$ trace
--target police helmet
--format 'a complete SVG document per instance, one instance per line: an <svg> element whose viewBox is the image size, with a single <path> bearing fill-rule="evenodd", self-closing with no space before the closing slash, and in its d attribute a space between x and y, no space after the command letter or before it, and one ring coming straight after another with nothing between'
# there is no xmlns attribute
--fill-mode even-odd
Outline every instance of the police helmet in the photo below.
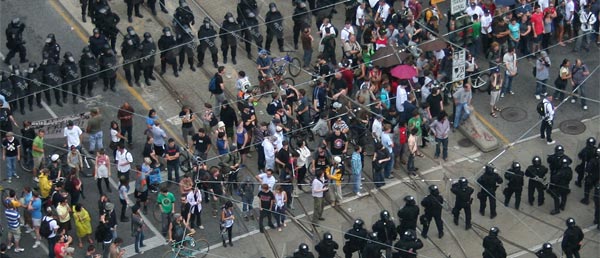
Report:
<svg viewBox="0 0 600 258"><path fill-rule="evenodd" d="M145 32L143 36L145 40L146 39L152 38L151 34L149 32Z"/></svg>
<svg viewBox="0 0 600 258"><path fill-rule="evenodd" d="M359 218L355 220L353 225L353 229L357 230L363 228L364 224L364 221L361 219Z"/></svg>
<svg viewBox="0 0 600 258"><path fill-rule="evenodd" d="M390 215L388 211L386 210L382 210L380 213L380 219L385 220L386 220L386 221L390 219Z"/></svg>
<svg viewBox="0 0 600 258"><path fill-rule="evenodd" d="M593 137L589 137L586 141L586 145L590 147L594 147L596 144L596 139Z"/></svg>
<svg viewBox="0 0 600 258"><path fill-rule="evenodd" d="M375 231L373 232L371 232L368 236L369 239L372 240L376 240L378 235L379 234Z"/></svg>
<svg viewBox="0 0 600 258"><path fill-rule="evenodd" d="M532 164L537 166L541 165L541 158L538 156L534 156L532 160Z"/></svg>
<svg viewBox="0 0 600 258"><path fill-rule="evenodd" d="M82 53L87 54L85 53L90 53L91 52L89 47L87 46L86 46L82 49Z"/></svg>
<svg viewBox="0 0 600 258"><path fill-rule="evenodd" d="M162 31L162 32L166 34L168 31L170 34L171 30L170 27L164 27Z"/></svg>
<svg viewBox="0 0 600 258"><path fill-rule="evenodd" d="M227 12L224 17L226 19L233 18L233 14L231 12Z"/></svg>
<svg viewBox="0 0 600 258"><path fill-rule="evenodd" d="M277 10L277 6L275 2L271 2L269 5L269 9L273 12L275 12Z"/></svg>
<svg viewBox="0 0 600 258"><path fill-rule="evenodd" d="M135 29L131 26L128 26L127 29L127 33L132 36L135 35L136 35Z"/></svg>
<svg viewBox="0 0 600 258"><path fill-rule="evenodd" d="M109 8L108 6L104 6L102 7L97 11L101 14L105 14L108 13L109 9Z"/></svg>
<svg viewBox="0 0 600 258"><path fill-rule="evenodd" d="M94 28L93 31L94 36L96 34L100 34L100 30L98 28Z"/></svg>
<svg viewBox="0 0 600 258"><path fill-rule="evenodd" d="M547 242L542 245L542 250L551 250L552 248L552 244Z"/></svg>
<svg viewBox="0 0 600 258"><path fill-rule="evenodd" d="M563 155L564 153L564 147L561 145L557 145L554 150L556 155Z"/></svg>
<svg viewBox="0 0 600 258"><path fill-rule="evenodd" d="M410 195L408 195L404 197L404 201L408 204L414 205L416 202L414 197Z"/></svg>
<svg viewBox="0 0 600 258"><path fill-rule="evenodd" d="M185 0L180 0L179 2L179 6L182 7L187 7L188 5Z"/></svg>
<svg viewBox="0 0 600 258"><path fill-rule="evenodd" d="M54 41L55 41L55 35L52 33L51 33L47 35L45 43L46 41L46 43L50 43Z"/></svg>
<svg viewBox="0 0 600 258"><path fill-rule="evenodd" d="M19 17L16 17L12 19L11 23L16 26L20 25L21 22Z"/></svg>
<svg viewBox="0 0 600 258"><path fill-rule="evenodd" d="M597 148L596 149L596 155L600 155L600 147L599 147Z"/></svg>
<svg viewBox="0 0 600 258"><path fill-rule="evenodd" d="M520 163L517 161L513 161L512 166L513 169L520 169L521 167Z"/></svg>
<svg viewBox="0 0 600 258"><path fill-rule="evenodd" d="M70 51L66 51L68 52L65 52L64 57L63 55L64 59L70 60L68 59L73 58L73 56L71 52Z"/></svg>
<svg viewBox="0 0 600 258"><path fill-rule="evenodd" d="M256 15L255 14L252 10L248 9L245 10L245 11L247 18L255 18Z"/></svg>
<svg viewBox="0 0 600 258"><path fill-rule="evenodd" d="M468 181L467 178L464 177L460 177L458 181L459 183L459 185L463 186L463 187L468 185Z"/></svg>
<svg viewBox="0 0 600 258"><path fill-rule="evenodd" d="M307 253L309 250L309 248L307 244L303 243L301 243L298 248L299 251L302 252Z"/></svg>
<svg viewBox="0 0 600 258"><path fill-rule="evenodd" d="M569 160L567 158L563 158L561 161L562 166L565 167L569 165Z"/></svg>
<svg viewBox="0 0 600 258"><path fill-rule="evenodd" d="M332 240L333 238L332 234L328 232L327 232L323 234L323 239L328 240Z"/></svg>
<svg viewBox="0 0 600 258"><path fill-rule="evenodd" d="M568 228L575 226L576 224L575 220L572 218L567 218L565 222L567 227L570 227Z"/></svg>
<svg viewBox="0 0 600 258"><path fill-rule="evenodd" d="M493 173L495 172L495 168L494 164L490 163L488 163L485 167L485 173Z"/></svg>
<svg viewBox="0 0 600 258"><path fill-rule="evenodd" d="M298 0L297 3L297 4L299 8L304 8L306 7L306 3L304 1L300 0Z"/></svg>
<svg viewBox="0 0 600 258"><path fill-rule="evenodd" d="M207 24L205 23L210 23L211 21L209 17L205 17L203 20L203 23Z"/></svg>
<svg viewBox="0 0 600 258"><path fill-rule="evenodd" d="M410 230L407 230L403 233L402 238L405 240L414 240L416 239L416 235L414 231L409 229Z"/></svg>
<svg viewBox="0 0 600 258"><path fill-rule="evenodd" d="M434 195L440 194L439 193L439 189L437 185L430 185L429 188L430 193Z"/></svg>
<svg viewBox="0 0 600 258"><path fill-rule="evenodd" d="M494 226L495 227L490 228L489 233L490 236L498 236L499 230L500 232L499 228Z"/></svg>

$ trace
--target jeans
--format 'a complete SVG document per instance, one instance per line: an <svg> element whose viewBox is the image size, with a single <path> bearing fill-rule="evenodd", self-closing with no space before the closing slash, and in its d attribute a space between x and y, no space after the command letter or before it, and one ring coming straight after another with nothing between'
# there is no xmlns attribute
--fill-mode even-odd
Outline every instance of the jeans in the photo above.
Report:
<svg viewBox="0 0 600 258"><path fill-rule="evenodd" d="M46 239L48 240L48 249L53 251L50 251L48 256L49 258L53 258L55 257L55 253L53 252L57 239L56 235L55 237L50 238Z"/></svg>
<svg viewBox="0 0 600 258"><path fill-rule="evenodd" d="M178 161L174 164L167 164L167 172L168 180L171 181L172 181L173 173L174 173L176 182L179 182L179 163Z"/></svg>
<svg viewBox="0 0 600 258"><path fill-rule="evenodd" d="M445 161L447 159L448 155L448 138L443 139L435 137L436 144L435 157L439 157L440 153L440 143L442 146L442 157Z"/></svg>
<svg viewBox="0 0 600 258"><path fill-rule="evenodd" d="M380 188L381 186L385 185L383 174L383 167L378 169L373 169L373 180L376 188ZM381 164L380 166L385 166L385 164Z"/></svg>
<svg viewBox="0 0 600 258"><path fill-rule="evenodd" d="M242 198L243 205L242 206L243 215L244 217L251 216L252 214L252 210L254 209L252 204L253 202L254 195L250 194L248 195L244 195Z"/></svg>
<svg viewBox="0 0 600 258"><path fill-rule="evenodd" d="M585 106L586 106L585 91L585 84L576 83L574 87L574 89L577 88L577 90L573 92L581 97L580 102L582 107ZM572 98L575 100L576 100L579 98L575 95L574 94Z"/></svg>
<svg viewBox="0 0 600 258"><path fill-rule="evenodd" d="M312 222L314 223L318 223L319 218L323 217L322 216L323 210L323 205L324 197L317 197L313 196L314 206L313 208L314 212L312 218Z"/></svg>
<svg viewBox="0 0 600 258"><path fill-rule="evenodd" d="M145 245L143 243L144 239L144 235L143 230L141 230L134 233L135 238L135 242L134 244L136 253L140 253L140 252L139 248Z"/></svg>
<svg viewBox="0 0 600 258"><path fill-rule="evenodd" d="M456 105L456 112L454 115L454 128L458 128L459 124L463 121L469 118L470 113L466 108L468 105L468 103L460 103Z"/></svg>
<svg viewBox="0 0 600 258"><path fill-rule="evenodd" d="M276 225L278 228L282 227L285 222L286 217L285 214L286 210L285 205L281 207L275 207L274 215L276 223Z"/></svg>
<svg viewBox="0 0 600 258"><path fill-rule="evenodd" d="M355 193L359 193L361 188L361 178L362 176L360 171L359 170L358 174L354 174L352 175L353 183L353 192Z"/></svg>
<svg viewBox="0 0 600 258"><path fill-rule="evenodd" d="M259 223L259 228L261 232L261 234L264 230L263 221L265 217L267 218L269 227L273 229L275 227L272 222L271 210L269 209L262 209L260 210Z"/></svg>
<svg viewBox="0 0 600 258"><path fill-rule="evenodd" d="M391 175L391 171L394 165L394 158L391 158L386 164L384 168L384 176L385 178L389 178ZM390 156L393 157L393 153L390 153Z"/></svg>
<svg viewBox="0 0 600 258"><path fill-rule="evenodd" d="M103 148L103 141L102 143L103 138L103 134L102 130L97 132L89 135L90 146L89 151L91 152L96 150L97 148L98 150Z"/></svg>
<svg viewBox="0 0 600 258"><path fill-rule="evenodd" d="M552 135L552 127L553 121L549 121L545 120L541 122L540 133L542 139L546 138L547 142L552 142L551 133Z"/></svg>
<svg viewBox="0 0 600 258"><path fill-rule="evenodd" d="M477 58L479 53L480 53L482 45L481 36L474 39L473 40L473 44L471 44L470 49L471 54L472 52L473 57Z"/></svg>
<svg viewBox="0 0 600 258"><path fill-rule="evenodd" d="M409 156L407 164L407 170L410 172L414 172L416 170L414 164L414 159L415 155L413 154L409 154Z"/></svg>
<svg viewBox="0 0 600 258"><path fill-rule="evenodd" d="M10 179L14 176L16 175L16 168L17 156L9 157L7 155L6 159L7 171L7 178Z"/></svg>
<svg viewBox="0 0 600 258"><path fill-rule="evenodd" d="M121 134L125 136L126 134L127 138L127 142L128 144L132 144L133 143L132 138L132 126L122 126L121 129Z"/></svg>
<svg viewBox="0 0 600 258"><path fill-rule="evenodd" d="M169 225L170 223L172 218L171 213L165 213L161 212L161 234L162 232L163 236L167 236Z"/></svg>
<svg viewBox="0 0 600 258"><path fill-rule="evenodd" d="M514 76L511 76L507 73L505 73L505 78L504 83L501 90L501 93L504 94L509 92L512 91L512 84Z"/></svg>
<svg viewBox="0 0 600 258"><path fill-rule="evenodd" d="M535 96L536 95L544 95L542 94L546 93L546 83L548 79L545 79L541 80L537 79L536 82Z"/></svg>
<svg viewBox="0 0 600 258"><path fill-rule="evenodd" d="M311 63L312 51L313 53L312 49L305 49L303 55L303 66L306 67L310 67Z"/></svg>
<svg viewBox="0 0 600 258"><path fill-rule="evenodd" d="M216 116L220 116L220 112L222 103L226 100L224 93L220 93L222 94L214 94L215 100L214 104L215 103L213 107L214 107L214 113Z"/></svg>

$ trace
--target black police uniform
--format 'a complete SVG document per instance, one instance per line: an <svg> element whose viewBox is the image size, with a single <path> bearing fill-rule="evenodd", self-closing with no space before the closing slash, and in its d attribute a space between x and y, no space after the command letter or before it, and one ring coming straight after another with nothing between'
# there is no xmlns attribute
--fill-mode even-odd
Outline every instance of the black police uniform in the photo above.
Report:
<svg viewBox="0 0 600 258"><path fill-rule="evenodd" d="M160 51L161 66L161 70L160 74L162 75L166 72L166 68L167 64L172 65L175 77L178 77L177 61L176 50L172 48L177 45L177 43L174 35L167 36L166 30L163 30L163 35L159 38L158 43L158 47ZM168 30L168 34L170 34L170 30Z"/></svg>
<svg viewBox="0 0 600 258"><path fill-rule="evenodd" d="M413 258L417 257L417 250L423 248L423 243L420 239L416 238L416 232L412 231L409 236L403 235L399 241L394 244L395 249L393 255L392 253L392 258Z"/></svg>
<svg viewBox="0 0 600 258"><path fill-rule="evenodd" d="M93 9L94 4L94 0L79 0L79 1L81 5L81 10L82 20L84 23L88 21L87 20L86 16L91 16L93 13L94 7Z"/></svg>
<svg viewBox="0 0 600 258"><path fill-rule="evenodd" d="M297 51L298 47L299 37L302 30L307 27L310 27L310 14L306 6L302 7L306 3L298 1L295 6L292 18L293 22L293 37L294 47Z"/></svg>
<svg viewBox="0 0 600 258"><path fill-rule="evenodd" d="M594 188L593 198L594 204L594 218L593 223L596 224L597 224L597 229L600 229L600 184L597 184Z"/></svg>
<svg viewBox="0 0 600 258"><path fill-rule="evenodd" d="M28 91L28 85L21 73L18 66L14 66L13 69L13 74L10 78L13 87L13 91L14 97L17 101L13 107L14 110L18 110L16 105L18 102L18 109L23 116L25 113L24 109L25 103L25 97Z"/></svg>
<svg viewBox="0 0 600 258"><path fill-rule="evenodd" d="M92 23L94 23L94 21L95 17L99 14L100 10L104 8L108 8L109 7L108 2L108 0L90 0L88 10L88 16L92 19Z"/></svg>
<svg viewBox="0 0 600 258"><path fill-rule="evenodd" d="M387 247L392 245L393 241L395 241L397 237L396 226L392 220L386 219L381 218L376 222L372 225L372 231L377 233L377 241L386 245L383 249L386 249L386 256L389 257L391 253L391 249Z"/></svg>
<svg viewBox="0 0 600 258"><path fill-rule="evenodd" d="M368 233L366 229L360 227L358 228L354 228L349 230L344 234L344 238L346 241L343 247L343 251L345 254L345 258L352 258L353 253L362 251L366 245L366 241Z"/></svg>
<svg viewBox="0 0 600 258"><path fill-rule="evenodd" d="M422 237L427 239L428 230L433 218L435 221L438 232L438 236L443 236L443 223L441 217L442 207L444 200L442 196L438 192L434 192L425 197L421 202L421 204L424 208L424 213L420 219L422 226L423 224Z"/></svg>
<svg viewBox="0 0 600 258"><path fill-rule="evenodd" d="M231 59L234 65L236 64L236 54L237 40L241 39L240 34L240 26L235 20L231 21L233 18L231 15L231 19L225 18L219 31L219 36L221 40L221 50L223 54L223 62L227 64L227 55L230 49L231 53Z"/></svg>
<svg viewBox="0 0 600 258"><path fill-rule="evenodd" d="M298 251L294 252L292 258L314 258L314 254L310 253L312 252L307 252Z"/></svg>
<svg viewBox="0 0 600 258"><path fill-rule="evenodd" d="M125 38L121 45L121 53L123 57L123 68L125 75L127 81L129 86L133 86L132 83L132 75L131 70L133 67L133 78L137 86L141 86L139 81L141 74L141 68L138 60L141 58L140 41L140 37L136 34L127 34Z"/></svg>
<svg viewBox="0 0 600 258"><path fill-rule="evenodd" d="M179 27L185 25L191 26L196 24L195 23L195 19L194 15L192 11L185 1L180 1L180 5L176 10L174 16L175 22L174 26Z"/></svg>
<svg viewBox="0 0 600 258"><path fill-rule="evenodd" d="M574 258L572 257L579 258L580 256L579 251L581 247L580 243L584 238L584 234L579 226L575 225L571 225L565 230L561 244L562 249L565 254L567 258Z"/></svg>
<svg viewBox="0 0 600 258"><path fill-rule="evenodd" d="M521 196L523 188L524 182L524 178L525 174L521 169L520 165L517 167L513 166L505 172L504 178L508 181L507 187L504 189L503 193L505 197L504 205L508 207L511 198L514 193L515 197L515 209L519 210L521 200Z"/></svg>
<svg viewBox="0 0 600 258"><path fill-rule="evenodd" d="M61 49L60 45L56 42L56 40L52 35L51 42L47 43L44 44L42 51L42 56L46 56L54 61L54 63L58 63L60 59L60 53Z"/></svg>
<svg viewBox="0 0 600 258"><path fill-rule="evenodd" d="M151 10L152 14L156 16L157 15L156 10L156 4L157 0L149 0L147 1L147 5ZM167 13L168 13L168 10L166 8L165 4L165 0L160 0L159 3L160 8L162 12Z"/></svg>
<svg viewBox="0 0 600 258"><path fill-rule="evenodd" d="M128 20L131 24L134 10L135 10L135 16L139 18L143 18L143 15L140 14L140 10L139 8L141 3L142 5L143 1L144 0L125 0L125 2L127 5L127 12Z"/></svg>
<svg viewBox="0 0 600 258"><path fill-rule="evenodd" d="M94 55L97 59L102 54L105 49L110 43L107 37L101 33L99 33L97 37L94 35L90 36L88 41L90 50Z"/></svg>
<svg viewBox="0 0 600 258"><path fill-rule="evenodd" d="M490 208L490 217L493 218L497 215L496 210L496 198L495 192L499 184L503 184L503 179L496 173L495 173L493 168L488 167L483 175L478 178L477 182L482 187L480 192L476 195L480 201L480 207L479 211L482 216L485 214L486 202L489 198Z"/></svg>
<svg viewBox="0 0 600 258"><path fill-rule="evenodd" d="M6 65L10 64L10 60L15 56L18 51L19 55L20 61L22 63L28 62L26 55L25 40L24 42L22 34L25 28L25 24L16 19L12 20L9 24L5 31L5 34L7 41L6 45L9 50L4 61Z"/></svg>
<svg viewBox="0 0 600 258"><path fill-rule="evenodd" d="M179 52L178 51L179 57L179 71L182 71L184 63L186 59L187 54L187 60L191 70L196 71L194 64L193 56L194 42L194 36L191 30L188 25L184 25L176 27L177 41L177 45L180 45Z"/></svg>
<svg viewBox="0 0 600 258"><path fill-rule="evenodd" d="M245 49L247 53L247 57L252 60L252 53L251 55L252 48L252 44L253 40L257 46L258 50L262 50L263 40L263 36L259 29L259 23L256 17L256 12L252 12L251 10L247 10L247 14L243 18L241 23L242 29L242 34L244 38L245 45ZM240 17L237 18L240 19Z"/></svg>
<svg viewBox="0 0 600 258"><path fill-rule="evenodd" d="M150 87L150 80L155 80L155 78L152 74L153 67L155 62L155 54L157 50L156 45L151 37L149 33L144 35L144 39L140 45L141 49L141 53L142 59L139 60L140 66L142 69L146 84Z"/></svg>
<svg viewBox="0 0 600 258"><path fill-rule="evenodd" d="M528 182L528 203L532 206L535 199L534 195L537 190L538 193L538 198L537 202L538 206L543 205L545 199L544 190L547 186L548 176L547 178L548 169L540 163L538 164L533 164L527 167L525 174L529 179Z"/></svg>
<svg viewBox="0 0 600 258"><path fill-rule="evenodd" d="M413 202L407 202L403 208L399 210L397 214L400 221L397 232L401 234L407 230L416 230L418 218L420 211L419 207Z"/></svg>
<svg viewBox="0 0 600 258"><path fill-rule="evenodd" d="M381 258L382 255L380 251L386 249L386 246L385 246L379 242L378 241L377 239L369 239L361 253L362 258Z"/></svg>
<svg viewBox="0 0 600 258"><path fill-rule="evenodd" d="M568 165L564 165L563 167L557 170L553 173L551 173L550 184L547 191L550 194L554 201L554 209L551 213L552 215L557 214L561 211L558 209L564 210L566 205L567 197L570 192L569 185L572 178L572 169Z"/></svg>
<svg viewBox="0 0 600 258"><path fill-rule="evenodd" d="M575 182L575 186L581 187L583 181L586 174L586 169L588 165L589 161L591 161L596 155L596 147L593 145L587 145L578 153L578 157L581 161L582 162L575 167L575 171L577 174L577 178Z"/></svg>
<svg viewBox="0 0 600 258"><path fill-rule="evenodd" d="M67 101L67 96L70 91L72 93L72 97L73 103L77 104L78 102L77 98L78 96L79 80L80 76L79 72L79 68L72 55L69 52L67 56L67 53L63 62L61 66L61 74L63 82L61 86L62 90L63 102L66 103ZM71 89L69 92L69 85Z"/></svg>
<svg viewBox="0 0 600 258"><path fill-rule="evenodd" d="M53 88L53 90L56 102L57 105L63 107L60 99L61 95L59 90L57 86L62 83L62 80L60 72L60 67L52 58L48 58L43 61L40 68L43 72L43 82L48 89L45 89L46 101L50 106L50 98L49 87Z"/></svg>
<svg viewBox="0 0 600 258"><path fill-rule="evenodd" d="M457 182L457 183L452 184L451 188L451 192L455 195L456 199L455 201L455 205L452 210L453 216L454 225L458 225L459 214L462 209L464 209L465 215L465 226L468 230L471 226L471 213L472 195L475 190L466 183Z"/></svg>
<svg viewBox="0 0 600 258"><path fill-rule="evenodd" d="M266 15L265 20L267 30L265 46L265 49L270 52L270 47L274 36L277 40L280 53L284 51L283 47L284 43L283 32L284 27L283 26L283 17L279 10L275 10L275 12L269 10ZM270 8L275 8L274 3L270 4Z"/></svg>
<svg viewBox="0 0 600 258"><path fill-rule="evenodd" d="M198 33L199 44L197 48L198 67L202 67L204 60L204 56L207 48L210 51L213 64L215 68L218 68L218 59L216 43L215 43L217 32L211 24L209 18L205 18L201 27L199 28ZM232 56L234 56L235 50L235 46L232 49ZM226 58L225 54L223 58Z"/></svg>
<svg viewBox="0 0 600 258"><path fill-rule="evenodd" d="M587 162L584 181L584 198L580 201L587 205L589 202L589 193L595 186L599 184L600 180L600 153L596 152L594 157Z"/></svg>
<svg viewBox="0 0 600 258"><path fill-rule="evenodd" d="M103 71L100 76L102 77L104 86L103 90L105 91L109 89L109 87L111 91L116 91L115 87L116 81L116 72L118 68L116 55L109 49L100 57L99 62L101 70Z"/></svg>
<svg viewBox="0 0 600 258"><path fill-rule="evenodd" d="M497 236L493 235L489 235L484 237L483 242L483 246L484 250L482 254L483 258L506 258L507 254L502 242L501 241Z"/></svg>
<svg viewBox="0 0 600 258"><path fill-rule="evenodd" d="M318 254L318 258L332 258L336 256L336 251L339 247L338 243L334 241L331 239L327 239L323 238L316 246L315 244L315 250Z"/></svg>
<svg viewBox="0 0 600 258"><path fill-rule="evenodd" d="M11 80L9 79L9 75L5 74L5 72L4 71L0 71L0 94L4 96L7 103L8 101L9 105L13 104L15 98L13 92L13 88ZM4 136L5 132L1 132L4 134L1 136ZM0 106L1 109L3 107L1 106Z"/></svg>
<svg viewBox="0 0 600 258"><path fill-rule="evenodd" d="M116 38L119 33L119 30L116 25L120 22L120 18L117 14L113 12L108 8L105 13L98 13L94 19L94 23L103 35L105 35L110 41L110 45L114 52L116 49Z"/></svg>
<svg viewBox="0 0 600 258"><path fill-rule="evenodd" d="M554 253L553 253L552 249L548 249L550 250L540 250L535 253L536 257L541 258L558 258L556 254Z"/></svg>
<svg viewBox="0 0 600 258"><path fill-rule="evenodd" d="M35 63L29 63L29 68L26 75L27 81L29 85L28 90L26 93L28 96L28 103L30 111L33 111L33 107L34 97L38 108L43 108L41 104L41 92L43 91L42 84L42 72Z"/></svg>
<svg viewBox="0 0 600 258"><path fill-rule="evenodd" d="M79 66L81 74L80 87L80 94L84 96L86 92L89 97L93 97L93 91L95 84L99 77L100 65L99 67L98 61L88 48L84 48L84 50L80 58L79 62Z"/></svg>
<svg viewBox="0 0 600 258"><path fill-rule="evenodd" d="M568 162L569 167L572 163L572 159L568 156L563 153L557 153L555 152L554 154L548 155L547 160L548 166L549 164L549 169L551 173L557 170L562 167L561 161L564 157L565 158L569 161Z"/></svg>

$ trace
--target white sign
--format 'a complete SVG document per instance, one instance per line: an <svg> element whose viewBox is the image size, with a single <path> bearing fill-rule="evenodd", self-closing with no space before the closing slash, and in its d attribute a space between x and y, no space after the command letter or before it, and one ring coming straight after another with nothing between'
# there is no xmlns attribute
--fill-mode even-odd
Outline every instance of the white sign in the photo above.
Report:
<svg viewBox="0 0 600 258"><path fill-rule="evenodd" d="M465 11L467 7L467 1L465 0L451 0L451 13L452 15Z"/></svg>
<svg viewBox="0 0 600 258"><path fill-rule="evenodd" d="M86 113L77 114L56 118L52 118L43 120L33 121L32 126L36 131L40 129L45 129L45 139L51 139L64 138L63 130L67 125L67 121L71 120L74 124L78 126L84 131L86 130L88 120L91 119L90 112L84 112Z"/></svg>
<svg viewBox="0 0 600 258"><path fill-rule="evenodd" d="M452 74L452 81L464 80L465 76L465 60L466 52L465 50L461 50L459 51L455 51L453 54L453 58L452 63L453 67Z"/></svg>

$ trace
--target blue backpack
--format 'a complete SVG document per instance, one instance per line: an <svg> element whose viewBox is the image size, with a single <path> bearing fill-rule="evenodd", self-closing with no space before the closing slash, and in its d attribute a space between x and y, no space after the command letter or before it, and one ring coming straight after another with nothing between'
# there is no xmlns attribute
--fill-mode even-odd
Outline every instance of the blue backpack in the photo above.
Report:
<svg viewBox="0 0 600 258"><path fill-rule="evenodd" d="M213 93L213 94L217 91L216 76L216 75L212 77L209 83L209 92Z"/></svg>

